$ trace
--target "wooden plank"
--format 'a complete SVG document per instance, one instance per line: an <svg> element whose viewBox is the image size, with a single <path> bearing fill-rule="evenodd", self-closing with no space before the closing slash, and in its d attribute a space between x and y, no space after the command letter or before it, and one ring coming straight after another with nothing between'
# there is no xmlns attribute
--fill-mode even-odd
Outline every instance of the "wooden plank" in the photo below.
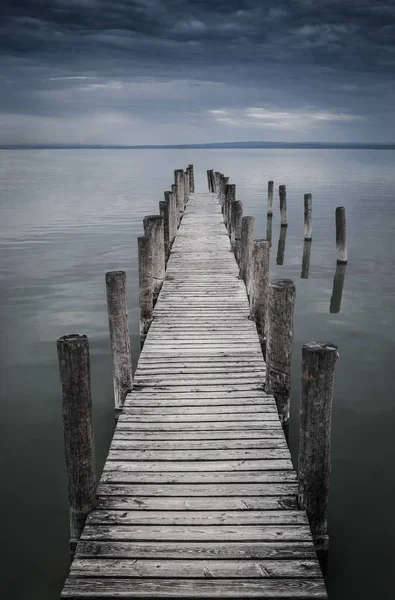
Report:
<svg viewBox="0 0 395 600"><path fill-rule="evenodd" d="M245 438L241 440L167 440L158 441L148 440L137 440L118 436L111 442L110 452L126 450L137 451L160 451L161 454L170 450L195 452L193 451L209 452L214 450L218 452L224 451L231 452L238 450L254 450L258 452L261 449L265 449L288 450L285 440L280 438L258 439L259 440Z"/></svg>
<svg viewBox="0 0 395 600"><path fill-rule="evenodd" d="M213 472L254 471L278 471L282 470L293 469L293 466L289 457L287 458L272 459L236 460L208 460L204 461L192 460L178 461L174 460L166 461L147 461L141 460L137 461L131 460L124 461L114 460L108 458L104 466L103 473L110 472L115 476L115 473L152 472L159 472L163 473L168 472L199 472L206 473Z"/></svg>
<svg viewBox="0 0 395 600"><path fill-rule="evenodd" d="M177 560L154 560L142 559L132 560L128 559L114 560L77 558L73 563L70 573L73 577L124 577L131 578L138 577L217 578L299 578L303 577L316 578L321 576L318 560L306 559L263 560L258 562L251 560Z"/></svg>
<svg viewBox="0 0 395 600"><path fill-rule="evenodd" d="M157 425L174 423L178 424L191 423L197 423L201 424L208 423L223 423L223 418L228 423L244 423L252 421L257 425L264 424L269 421L279 421L278 414L274 412L257 412L226 413L225 415L211 414L192 414L190 415L180 412L176 417L172 414L156 414L140 415L135 413L131 414L127 412L123 412L119 418L119 423L151 423L154 429Z"/></svg>
<svg viewBox="0 0 395 600"><path fill-rule="evenodd" d="M175 497L191 496L208 497L259 496L265 497L272 496L283 496L298 495L296 477L287 481L280 475L277 479L261 473L258 481L254 482L245 479L241 482L222 483L215 478L214 485L202 479L198 482L173 481L169 482L137 482L133 484L121 483L106 483L102 478L98 487L98 496L126 496Z"/></svg>
<svg viewBox="0 0 395 600"><path fill-rule="evenodd" d="M146 510L157 511L181 510L198 511L233 510L243 511L248 510L263 510L267 511L278 510L284 511L291 510L298 510L297 496L228 496L214 497L208 496L196 497L192 496L178 497L160 497L150 496L146 497L128 496L99 496L96 510L137 510L142 511Z"/></svg>
<svg viewBox="0 0 395 600"><path fill-rule="evenodd" d="M249 429L229 430L220 430L212 431L208 430L196 431L173 431L165 430L160 432L156 431L140 431L126 428L121 430L118 426L114 433L114 439L142 440L146 441L171 440L178 440L187 441L192 440L196 441L209 440L219 440L224 441L237 439L242 441L247 440L253 440L276 439L285 440L282 429L259 429L253 430Z"/></svg>
<svg viewBox="0 0 395 600"><path fill-rule="evenodd" d="M155 432L168 431L193 431L197 432L204 431L242 430L246 433L252 430L279 429L281 426L278 419L270 421L264 421L260 420L259 422L249 421L244 422L232 421L212 422L208 421L203 423L195 422L186 422L150 423L140 422L142 423L136 423L132 421L123 421L119 420L117 426L117 431L128 430L132 431L135 430Z"/></svg>
<svg viewBox="0 0 395 600"><path fill-rule="evenodd" d="M234 484L239 483L291 483L296 481L296 475L292 470L240 471L226 471L204 472L195 471L193 472L171 471L162 472L120 471L112 470L111 472L104 469L101 479L102 483L122 483L126 484L131 483L157 483L162 484L179 483L177 484L203 483L220 485L226 483L230 483Z"/></svg>
<svg viewBox="0 0 395 600"><path fill-rule="evenodd" d="M202 407L190 406L163 406L159 405L155 407L144 406L138 405L128 406L123 409L123 415L147 416L148 415L154 416L179 415L194 415L198 416L217 415L220 419L219 415L226 415L231 414L232 416L239 415L241 416L245 413L253 413L258 415L276 412L275 406L272 403L268 404L259 403L255 404L214 406L208 405Z"/></svg>
<svg viewBox="0 0 395 600"><path fill-rule="evenodd" d="M290 459L289 450L285 447L281 449L277 448L256 450L252 449L232 450L205 450L203 444L201 450L175 450L167 451L163 449L159 450L145 450L115 449L111 444L108 460L115 461L125 461L129 460L138 461L209 461L230 460L267 459Z"/></svg>
<svg viewBox="0 0 395 600"><path fill-rule="evenodd" d="M286 559L316 559L316 554L312 542L219 542L214 543L206 542L133 542L114 542L80 541L77 547L76 555L80 557L94 557L99 556L103 558L158 559L208 559L269 559L273 560Z"/></svg>

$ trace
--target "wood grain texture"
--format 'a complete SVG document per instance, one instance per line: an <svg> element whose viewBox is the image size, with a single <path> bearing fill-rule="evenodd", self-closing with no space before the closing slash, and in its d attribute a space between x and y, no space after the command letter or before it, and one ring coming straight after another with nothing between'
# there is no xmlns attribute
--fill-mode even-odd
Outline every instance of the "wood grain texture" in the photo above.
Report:
<svg viewBox="0 0 395 600"><path fill-rule="evenodd" d="M281 598L327 598L317 559L306 514L299 509L297 480L278 414L274 396L265 392L266 368L255 323L251 320L249 301L232 249L240 252L242 204L233 200L234 187L222 173L208 171L208 186L218 193L184 194L191 182L181 169L176 172L177 187L172 187L172 197L178 201L177 218L182 219L174 240L168 233L170 252L167 268L134 376L134 384L120 415L97 491L97 506L88 517L62 598ZM242 256L247 285L252 268L249 246ZM262 341L265 326L259 322Z"/></svg>

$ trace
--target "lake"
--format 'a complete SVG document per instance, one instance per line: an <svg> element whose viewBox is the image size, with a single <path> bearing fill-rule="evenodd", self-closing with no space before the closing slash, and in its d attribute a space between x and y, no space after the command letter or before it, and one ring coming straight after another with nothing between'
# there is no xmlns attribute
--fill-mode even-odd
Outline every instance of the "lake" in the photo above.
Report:
<svg viewBox="0 0 395 600"><path fill-rule="evenodd" d="M112 379L106 304L105 271L121 269L127 272L129 316L134 365L139 352L137 242L144 215L158 213L158 203L173 181L173 170L194 163L196 190L207 191L206 170L212 168L230 176L244 205L244 215L254 215L256 237L266 237L267 180L275 180L271 262L271 275L294 278L297 291L292 378L292 411L290 441L293 460L297 461L302 342L321 339L338 345L340 357L337 363L332 428L332 471L329 520L330 550L327 580L329 597L334 600L389 599L395 596L392 566L395 544L395 521L391 518L394 494L394 436L395 418L392 371L395 352L395 278L392 271L395 257L395 150L196 150L90 150L0 150L0 296L1 488L2 540L0 586L7 600L57 600L68 570L68 507L56 341L62 334L83 333L89 336L98 474L102 468L112 435L113 421ZM337 206L347 207L349 262L346 269L340 312L330 312L336 258L334 213ZM313 194L313 238L308 279L301 279L303 248L303 193ZM283 265L277 264L280 223L277 185L287 184L288 223Z"/></svg>

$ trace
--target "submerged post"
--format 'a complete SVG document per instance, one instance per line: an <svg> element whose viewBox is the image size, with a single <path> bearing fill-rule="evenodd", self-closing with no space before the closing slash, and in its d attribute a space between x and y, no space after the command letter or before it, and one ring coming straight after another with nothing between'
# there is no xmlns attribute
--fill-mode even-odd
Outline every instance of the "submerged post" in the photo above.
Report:
<svg viewBox="0 0 395 600"><path fill-rule="evenodd" d="M190 193L194 193L195 191L194 172L194 166L191 164L189 164L187 168L187 170L189 173L189 191Z"/></svg>
<svg viewBox="0 0 395 600"><path fill-rule="evenodd" d="M165 262L164 239L164 229L163 218L159 215L144 216L143 223L145 236L149 238L151 246L152 266L153 288L153 292L154 304L158 296L164 280L165 274Z"/></svg>
<svg viewBox="0 0 395 600"><path fill-rule="evenodd" d="M231 246L234 252L236 260L240 267L240 255L241 237L241 233L243 213L243 205L241 201L235 200L232 212L231 237Z"/></svg>
<svg viewBox="0 0 395 600"><path fill-rule="evenodd" d="M152 265L151 245L148 237L144 236L139 236L138 241L139 284L140 323L140 345L143 346L148 331L153 318L153 288Z"/></svg>
<svg viewBox="0 0 395 600"><path fill-rule="evenodd" d="M116 417L118 417L122 409L127 393L131 391L133 383L132 376L132 364L130 348L130 341L128 321L126 286L126 273L123 271L106 272L105 280L106 284L108 316L113 369L113 381Z"/></svg>
<svg viewBox="0 0 395 600"><path fill-rule="evenodd" d="M244 280L248 297L250 298L252 281L253 266L252 262L253 244L254 226L255 218L251 216L242 217L241 232L240 257L240 277Z"/></svg>
<svg viewBox="0 0 395 600"><path fill-rule="evenodd" d="M294 282L289 279L274 279L269 286L266 357L266 392L274 395L280 419L287 437L290 411L291 367L295 297L296 292Z"/></svg>
<svg viewBox="0 0 395 600"><path fill-rule="evenodd" d="M281 217L281 227L286 227L288 223L287 222L287 202L286 189L286 185L280 185L279 188L280 209Z"/></svg>
<svg viewBox="0 0 395 600"><path fill-rule="evenodd" d="M309 193L304 195L304 237L305 241L312 241L312 194Z"/></svg>
<svg viewBox="0 0 395 600"><path fill-rule="evenodd" d="M69 506L70 522L70 551L73 555L88 515L96 505L96 482L94 437L92 415L91 382L88 338L84 335L74 334L58 338L57 347L63 405L63 421Z"/></svg>
<svg viewBox="0 0 395 600"><path fill-rule="evenodd" d="M184 172L182 169L174 170L174 181L176 186L176 190L177 196L176 200L178 215L178 225L184 213L184 201L185 197L184 184Z"/></svg>
<svg viewBox="0 0 395 600"><path fill-rule="evenodd" d="M267 211L267 215L272 215L273 213L273 198L274 186L274 182L272 181L268 181L268 198Z"/></svg>
<svg viewBox="0 0 395 600"><path fill-rule="evenodd" d="M347 252L346 229L346 214L345 207L337 207L335 212L336 224L336 235L337 257L337 264L347 264Z"/></svg>
<svg viewBox="0 0 395 600"><path fill-rule="evenodd" d="M268 240L259 239L253 241L253 277L251 299L251 315L256 324L258 334L264 354L265 354L267 319L269 279L270 245Z"/></svg>
<svg viewBox="0 0 395 600"><path fill-rule="evenodd" d="M169 210L169 204L165 201L160 201L159 204L160 215L163 219L164 243L165 262L167 261L170 253L170 233Z"/></svg>
<svg viewBox="0 0 395 600"><path fill-rule="evenodd" d="M298 464L298 479L299 483L298 498L300 508L305 509L309 518L310 526L317 552L327 551L329 547L329 538L327 530L328 497L330 483L331 461L331 419L334 383L334 369L338 355L337 346L321 342L311 342L302 345L302 394L300 410L300 440Z"/></svg>

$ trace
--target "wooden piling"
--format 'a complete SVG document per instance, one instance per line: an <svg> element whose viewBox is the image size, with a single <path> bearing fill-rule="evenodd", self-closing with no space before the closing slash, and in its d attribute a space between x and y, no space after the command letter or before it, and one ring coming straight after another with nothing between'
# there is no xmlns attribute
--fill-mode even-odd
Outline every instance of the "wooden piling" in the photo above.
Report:
<svg viewBox="0 0 395 600"><path fill-rule="evenodd" d="M272 246L272 226L273 216L269 214L267 216L266 239L269 241L270 247Z"/></svg>
<svg viewBox="0 0 395 600"><path fill-rule="evenodd" d="M189 178L189 174L188 167L184 172L184 210L185 212L185 208L188 202L189 196L189 184L190 186Z"/></svg>
<svg viewBox="0 0 395 600"><path fill-rule="evenodd" d="M253 241L253 272L251 296L250 308L252 317L256 324L257 330L262 348L265 354L267 327L268 294L269 288L269 274L270 252L270 245L268 241L263 239Z"/></svg>
<svg viewBox="0 0 395 600"><path fill-rule="evenodd" d="M280 232L278 244L278 248L276 260L276 264L282 266L284 263L285 248L287 232L287 227L285 226L281 226L280 228Z"/></svg>
<svg viewBox="0 0 395 600"><path fill-rule="evenodd" d="M312 194L308 193L304 195L304 237L305 241L312 241Z"/></svg>
<svg viewBox="0 0 395 600"><path fill-rule="evenodd" d="M240 277L244 280L248 297L250 298L252 281L253 267L252 259L253 249L254 223L256 218L250 216L242 217L240 253Z"/></svg>
<svg viewBox="0 0 395 600"><path fill-rule="evenodd" d="M336 236L337 258L337 264L347 264L347 252L346 229L346 214L345 207L337 207L335 212L336 228Z"/></svg>
<svg viewBox="0 0 395 600"><path fill-rule="evenodd" d="M236 184L227 184L225 188L225 203L226 209L224 215L224 220L230 237L231 236L232 218L233 205L236 199Z"/></svg>
<svg viewBox="0 0 395 600"><path fill-rule="evenodd" d="M287 436L290 411L291 366L293 331L295 296L296 292L294 282L288 279L274 279L269 286L266 356L266 392L274 395L276 402L280 420L283 426Z"/></svg>
<svg viewBox="0 0 395 600"><path fill-rule="evenodd" d="M241 237L241 233L243 213L243 205L241 201L235 200L232 212L231 237L231 246L234 252L236 260L240 267L240 255Z"/></svg>
<svg viewBox="0 0 395 600"><path fill-rule="evenodd" d="M345 264L337 264L335 273L333 283L332 295L330 301L330 313L340 313L341 305L346 269L347 268Z"/></svg>
<svg viewBox="0 0 395 600"><path fill-rule="evenodd" d="M310 262L311 248L311 244L312 244L311 240L305 240L303 250L302 267L301 274L301 278L304 279L308 279L309 273Z"/></svg>
<svg viewBox="0 0 395 600"><path fill-rule="evenodd" d="M152 265L153 291L154 305L158 296L164 280L165 274L165 262L164 239L164 227L163 218L159 215L150 215L143 218L144 231L145 235L149 238L151 246Z"/></svg>
<svg viewBox="0 0 395 600"><path fill-rule="evenodd" d="M184 172L182 169L174 170L174 180L176 187L177 185L176 192L177 194L176 201L178 213L178 223L180 223L182 217L184 212L184 201L185 197L184 182Z"/></svg>
<svg viewBox="0 0 395 600"><path fill-rule="evenodd" d="M137 238L138 244L139 283L140 326L140 345L143 346L148 331L153 318L153 288L152 265L151 245L148 237L144 236L141 236Z"/></svg>
<svg viewBox="0 0 395 600"><path fill-rule="evenodd" d="M164 192L165 201L168 205L169 219L169 245L171 249L173 243L176 236L177 228L177 216L176 197L174 193L169 191Z"/></svg>
<svg viewBox="0 0 395 600"><path fill-rule="evenodd" d="M220 173L218 172L214 172L214 192L217 196L219 200L219 189L220 177Z"/></svg>
<svg viewBox="0 0 395 600"><path fill-rule="evenodd" d="M88 338L84 335L73 334L59 338L57 342L63 409L63 421L69 506L70 526L70 551L73 555L88 515L96 505L96 480L94 434L93 429L90 367Z"/></svg>
<svg viewBox="0 0 395 600"><path fill-rule="evenodd" d="M267 211L267 215L272 215L273 213L273 204L274 186L274 182L272 181L268 181L268 198Z"/></svg>
<svg viewBox="0 0 395 600"><path fill-rule="evenodd" d="M214 193L214 174L213 170L207 170L207 174L208 190L210 193Z"/></svg>
<svg viewBox="0 0 395 600"><path fill-rule="evenodd" d="M107 301L109 328L113 370L113 382L115 406L115 414L117 418L122 408L127 394L131 391L133 383L132 376L132 365L128 319L126 284L126 273L123 271L112 271L106 273L105 279L106 283Z"/></svg>
<svg viewBox="0 0 395 600"><path fill-rule="evenodd" d="M170 229L169 210L169 206L168 202L164 201L159 201L159 207L160 215L163 219L164 243L165 261L167 262L170 252Z"/></svg>
<svg viewBox="0 0 395 600"><path fill-rule="evenodd" d="M329 547L329 539L327 527L328 499L331 465L331 419L334 383L334 369L338 354L337 347L332 344L320 342L310 342L302 345L302 393L300 411L300 439L298 465L298 500L300 508L305 509L309 518L310 526L317 552L327 551Z"/></svg>
<svg viewBox="0 0 395 600"><path fill-rule="evenodd" d="M194 194L195 190L194 171L194 166L191 164L189 164L187 169L189 172L189 192Z"/></svg>
<svg viewBox="0 0 395 600"><path fill-rule="evenodd" d="M280 209L281 217L281 227L287 227L288 223L287 222L287 202L286 189L286 185L280 185L279 188Z"/></svg>

